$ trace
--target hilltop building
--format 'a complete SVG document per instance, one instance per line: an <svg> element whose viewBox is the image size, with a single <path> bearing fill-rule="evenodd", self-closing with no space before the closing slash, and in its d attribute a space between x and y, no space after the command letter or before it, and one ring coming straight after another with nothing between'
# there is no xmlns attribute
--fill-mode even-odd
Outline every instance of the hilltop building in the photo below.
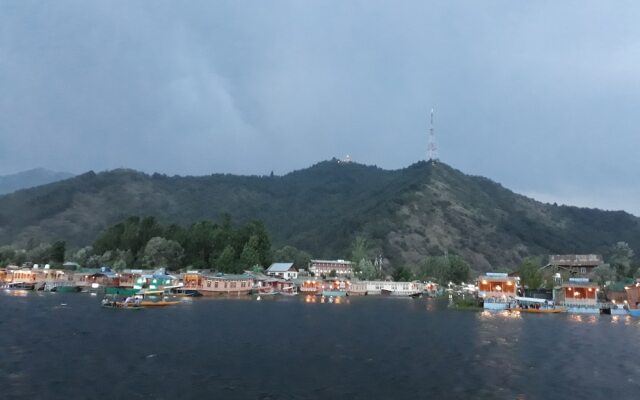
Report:
<svg viewBox="0 0 640 400"><path fill-rule="evenodd" d="M564 271L568 272L570 276L587 276L598 266L603 264L603 259L601 255L590 254L586 255L580 255L573 254L569 255L553 255L549 256L548 264L541 268L546 269L551 268L560 272Z"/></svg>
<svg viewBox="0 0 640 400"><path fill-rule="evenodd" d="M311 260L309 267L309 271L315 275L323 275L327 276L331 274L332 271L335 271L336 276L353 276L353 263L349 261L342 260Z"/></svg>

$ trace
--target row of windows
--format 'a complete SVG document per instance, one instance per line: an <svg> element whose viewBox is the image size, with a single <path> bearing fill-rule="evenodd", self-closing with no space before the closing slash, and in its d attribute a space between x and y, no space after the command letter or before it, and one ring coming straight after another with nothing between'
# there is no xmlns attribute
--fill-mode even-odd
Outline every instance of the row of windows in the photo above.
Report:
<svg viewBox="0 0 640 400"><path fill-rule="evenodd" d="M229 288L234 289L238 287L237 283L238 282L234 281L229 282L225 281L224 284L224 289ZM240 288L246 288L250 287L250 283L241 280L240 284ZM219 281L214 281L213 283L213 287L217 289L218 287L219 289ZM206 284L209 289L212 285L212 281L208 280Z"/></svg>

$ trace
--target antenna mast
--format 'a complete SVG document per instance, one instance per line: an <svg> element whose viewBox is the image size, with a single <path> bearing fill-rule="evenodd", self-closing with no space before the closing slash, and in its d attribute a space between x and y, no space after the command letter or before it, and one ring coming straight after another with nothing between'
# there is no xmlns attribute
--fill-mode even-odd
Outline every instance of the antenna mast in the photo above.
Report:
<svg viewBox="0 0 640 400"><path fill-rule="evenodd" d="M434 163L438 161L438 150L437 145L435 141L434 122L434 110L432 107L430 115L430 126L428 138L428 145L427 150L428 160Z"/></svg>

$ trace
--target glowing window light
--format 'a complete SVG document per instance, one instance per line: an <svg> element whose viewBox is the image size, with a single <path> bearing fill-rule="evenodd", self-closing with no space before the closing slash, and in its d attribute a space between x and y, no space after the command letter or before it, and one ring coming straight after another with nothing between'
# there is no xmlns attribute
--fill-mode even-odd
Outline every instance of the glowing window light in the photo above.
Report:
<svg viewBox="0 0 640 400"><path fill-rule="evenodd" d="M496 285L495 288L496 291L501 291L502 289L500 285Z"/></svg>

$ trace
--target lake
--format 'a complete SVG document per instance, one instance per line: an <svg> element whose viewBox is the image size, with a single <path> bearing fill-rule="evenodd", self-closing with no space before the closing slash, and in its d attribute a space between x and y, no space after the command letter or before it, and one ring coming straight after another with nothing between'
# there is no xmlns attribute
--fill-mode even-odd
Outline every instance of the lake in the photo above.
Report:
<svg viewBox="0 0 640 400"><path fill-rule="evenodd" d="M100 297L85 294L32 293L0 291L0 397L10 399L189 399L193 398L224 399L565 399L636 398L640 393L640 320L631 317L515 314L447 310L445 300L361 297L344 298L334 303L321 303L318 298L276 296L259 302L249 296L242 298L188 299L173 308L128 311L100 308Z"/></svg>

